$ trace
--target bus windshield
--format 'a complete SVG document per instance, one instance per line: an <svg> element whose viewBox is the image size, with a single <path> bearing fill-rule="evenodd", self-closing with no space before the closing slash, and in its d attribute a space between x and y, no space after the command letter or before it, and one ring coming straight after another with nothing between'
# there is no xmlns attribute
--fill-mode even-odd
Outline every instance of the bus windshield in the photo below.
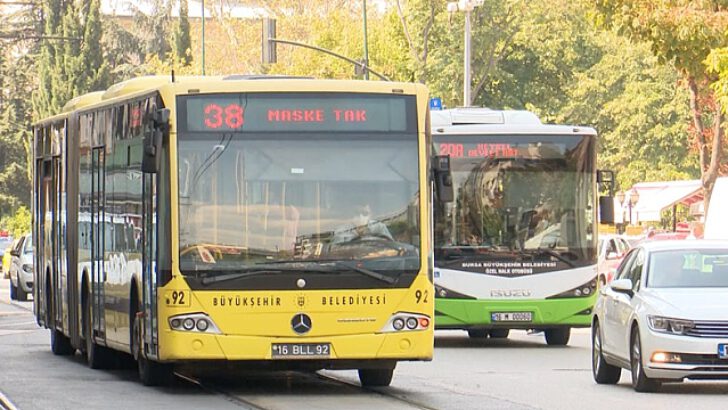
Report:
<svg viewBox="0 0 728 410"><path fill-rule="evenodd" d="M435 205L435 223L436 263L442 267L503 276L519 276L577 267L595 263L595 236L592 230L594 218L593 160L594 138L581 136L525 135L502 136L482 135L435 136L435 150L440 155L450 155L455 197L452 203Z"/></svg>
<svg viewBox="0 0 728 410"><path fill-rule="evenodd" d="M202 116L189 122L178 134L180 268L183 274L206 278L223 274L290 271L303 272L337 271L341 269L367 273L371 277L387 276L387 281L403 273L416 274L420 265L419 188L418 136L415 128L403 122L409 120L407 116L358 129L336 124L330 99L324 102L321 109L311 109L312 99L287 101L291 106L302 102L310 105L300 113L279 110L266 112L253 98L241 97L236 100L245 110L244 126L239 130L227 129L238 125L237 120L223 121L222 129L216 132L208 126L195 127L208 119L214 123L216 116ZM314 121L312 128L300 123L296 132L290 124L279 127L255 122L256 111L267 120L286 121ZM374 119L375 111L351 114L352 121ZM408 103L395 106L393 110L415 108ZM186 108L191 111L195 105L190 103Z"/></svg>

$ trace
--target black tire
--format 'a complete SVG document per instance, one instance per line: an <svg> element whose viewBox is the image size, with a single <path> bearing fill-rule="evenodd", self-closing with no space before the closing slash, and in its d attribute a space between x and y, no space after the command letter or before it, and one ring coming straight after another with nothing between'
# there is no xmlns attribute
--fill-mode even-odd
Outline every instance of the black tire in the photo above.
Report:
<svg viewBox="0 0 728 410"><path fill-rule="evenodd" d="M17 300L17 287L13 285L11 279L10 282L10 296L11 300Z"/></svg>
<svg viewBox="0 0 728 410"><path fill-rule="evenodd" d="M621 375L621 368L611 365L605 361L602 350L602 341L601 330L597 321L592 328L592 372L595 382L599 384L616 384L619 382Z"/></svg>
<svg viewBox="0 0 728 410"><path fill-rule="evenodd" d="M489 332L489 336L492 338L503 339L508 338L510 330L511 329L491 329Z"/></svg>
<svg viewBox="0 0 728 410"><path fill-rule="evenodd" d="M484 339L488 337L489 333L490 332L486 329L469 329L467 330L469 338L478 339Z"/></svg>
<svg viewBox="0 0 728 410"><path fill-rule="evenodd" d="M92 326L91 305L90 301L91 297L90 293L89 293L84 303L83 318L85 349L87 365L93 369L103 369L108 368L112 365L111 353L108 349L95 343L92 336L93 332Z"/></svg>
<svg viewBox="0 0 728 410"><path fill-rule="evenodd" d="M51 350L54 355L62 356L66 356L75 353L75 349L71 344L70 338L66 336L60 331L56 329L50 329L51 346Z"/></svg>
<svg viewBox="0 0 728 410"><path fill-rule="evenodd" d="M363 387L384 387L389 386L391 382L393 377L393 373L394 369L359 369L358 371L360 382Z"/></svg>
<svg viewBox="0 0 728 410"><path fill-rule="evenodd" d="M19 301L27 301L28 299L28 295L20 285L20 283L18 287L17 285L16 294L16 299Z"/></svg>
<svg viewBox="0 0 728 410"><path fill-rule="evenodd" d="M641 342L638 329L635 325L632 330L631 335L630 358L632 381L632 385L635 391L640 392L653 392L658 391L661 385L660 381L647 377L644 371L642 360Z"/></svg>
<svg viewBox="0 0 728 410"><path fill-rule="evenodd" d="M146 386L164 386L172 384L174 380L174 374L172 365L157 362L147 359L141 351L141 340L142 336L141 329L141 319L136 315L136 311L132 311L133 316L132 347L133 356L136 361L140 382Z"/></svg>
<svg viewBox="0 0 728 410"><path fill-rule="evenodd" d="M544 331L545 335L545 339L548 345L559 346L564 346L568 344L570 337L570 330L572 329L568 328L563 328L547 329Z"/></svg>

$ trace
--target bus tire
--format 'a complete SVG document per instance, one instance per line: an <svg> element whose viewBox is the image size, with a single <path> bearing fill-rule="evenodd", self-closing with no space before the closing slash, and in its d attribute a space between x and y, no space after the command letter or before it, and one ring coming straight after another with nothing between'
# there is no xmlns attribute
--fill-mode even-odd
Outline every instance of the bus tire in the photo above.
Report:
<svg viewBox="0 0 728 410"><path fill-rule="evenodd" d="M99 345L93 340L92 318L91 303L90 304L91 295L89 291L84 302L83 319L85 350L87 365L93 369L101 369L108 368L111 363L111 355L108 349Z"/></svg>
<svg viewBox="0 0 728 410"><path fill-rule="evenodd" d="M570 337L570 328L567 327L565 328L546 329L544 332L545 334L545 339L548 345L559 346L564 346L568 344Z"/></svg>
<svg viewBox="0 0 728 410"><path fill-rule="evenodd" d="M384 369L359 369L358 373L361 385L364 387L384 387L389 386L392 380L394 368L388 369Z"/></svg>
<svg viewBox="0 0 728 410"><path fill-rule="evenodd" d="M488 337L489 333L490 332L486 329L469 329L467 330L469 338L478 339L484 339Z"/></svg>
<svg viewBox="0 0 728 410"><path fill-rule="evenodd" d="M132 313L134 317L133 323L132 350L133 356L136 361L140 382L146 386L164 386L172 384L174 377L173 369L172 365L160 363L146 358L141 349L142 344L141 319L134 310Z"/></svg>
<svg viewBox="0 0 728 410"><path fill-rule="evenodd" d="M56 329L50 329L51 346L51 350L54 355L62 356L66 356L75 353L75 349L71 344L70 338L66 336L60 331Z"/></svg>
<svg viewBox="0 0 728 410"><path fill-rule="evenodd" d="M489 336L492 338L503 339L508 338L510 329L491 329L489 332Z"/></svg>

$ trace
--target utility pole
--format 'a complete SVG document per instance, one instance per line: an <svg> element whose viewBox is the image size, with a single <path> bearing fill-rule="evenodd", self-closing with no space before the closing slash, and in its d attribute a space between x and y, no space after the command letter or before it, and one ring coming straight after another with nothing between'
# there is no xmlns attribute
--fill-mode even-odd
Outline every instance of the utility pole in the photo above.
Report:
<svg viewBox="0 0 728 410"><path fill-rule="evenodd" d="M202 70L201 70L203 77L205 74L205 4L204 0L201 0L201 14L202 22L201 29L202 33L201 56L201 62Z"/></svg>
<svg viewBox="0 0 728 410"><path fill-rule="evenodd" d="M460 0L456 2L451 2L447 4L447 8L448 12L452 13L457 11L461 11L465 12L464 43L464 67L463 104L466 108L472 104L471 91L471 12L478 6L482 5L485 0Z"/></svg>
<svg viewBox="0 0 728 410"><path fill-rule="evenodd" d="M369 81L369 72L368 68L369 64L368 56L367 23L367 15L366 0L363 0L363 31L364 61L364 79Z"/></svg>

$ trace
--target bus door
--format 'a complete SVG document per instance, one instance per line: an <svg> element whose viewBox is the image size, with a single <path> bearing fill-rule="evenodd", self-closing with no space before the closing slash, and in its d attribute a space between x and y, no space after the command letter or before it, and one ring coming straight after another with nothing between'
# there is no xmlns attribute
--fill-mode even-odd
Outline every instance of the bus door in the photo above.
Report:
<svg viewBox="0 0 728 410"><path fill-rule="evenodd" d="M36 245L36 249L34 249L36 271L41 273L36 276L34 283L35 295L42 295L44 296L35 298L44 302L37 304L36 309L44 314L37 315L44 318L46 326L51 327L53 326L50 308L52 303L45 295L49 295L54 284L50 284L51 288L46 290L46 280L45 269L50 266L48 245L51 239L48 233L48 213L51 206L51 198L53 194L53 188L51 174L52 165L50 159L39 158L36 163L37 169L40 170L37 181L40 194L38 196L36 214L36 219L37 227L34 233Z"/></svg>
<svg viewBox="0 0 728 410"><path fill-rule="evenodd" d="M46 198L49 198L50 203L50 207L47 211L50 215L50 247L51 269L51 297L49 303L53 304L51 323L56 324L62 323L63 309L64 304L62 298L63 293L62 291L63 285L60 280L61 278L61 253L63 237L61 229L61 209L60 205L61 199L61 157L57 155L51 158L50 169L50 192L46 192Z"/></svg>
<svg viewBox="0 0 728 410"><path fill-rule="evenodd" d="M157 249L156 242L157 238L156 201L156 179L158 174L143 173L142 214L143 218L142 241L143 264L142 275L142 311L145 315L143 332L144 350L148 358L154 359L158 357L157 345L158 341L157 326L158 315L157 310L157 290L156 286L157 280Z"/></svg>
<svg viewBox="0 0 728 410"><path fill-rule="evenodd" d="M105 338L104 286L105 278L104 266L105 232L106 227L105 223L105 155L104 146L92 148L91 179L91 207L90 211L91 217L91 283L92 323L94 334L101 338Z"/></svg>

